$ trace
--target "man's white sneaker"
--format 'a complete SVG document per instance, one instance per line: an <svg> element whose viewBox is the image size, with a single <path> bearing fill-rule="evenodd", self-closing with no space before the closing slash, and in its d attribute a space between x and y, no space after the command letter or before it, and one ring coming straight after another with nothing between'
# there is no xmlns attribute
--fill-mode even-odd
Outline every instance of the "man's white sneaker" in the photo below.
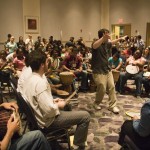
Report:
<svg viewBox="0 0 150 150"><path fill-rule="evenodd" d="M116 114L118 114L120 110L119 109L119 108L115 106L116 107L110 108L109 107L109 111L111 111Z"/></svg>
<svg viewBox="0 0 150 150"><path fill-rule="evenodd" d="M101 107L98 105L94 103L93 105L94 109L99 110L101 110Z"/></svg>

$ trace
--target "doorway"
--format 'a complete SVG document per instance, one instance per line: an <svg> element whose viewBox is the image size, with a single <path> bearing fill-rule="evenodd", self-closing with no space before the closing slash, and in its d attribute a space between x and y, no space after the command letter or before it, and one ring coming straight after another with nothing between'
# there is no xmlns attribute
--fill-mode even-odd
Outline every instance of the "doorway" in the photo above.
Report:
<svg viewBox="0 0 150 150"><path fill-rule="evenodd" d="M112 27L112 32L111 37L112 39L116 39L117 37L121 37L127 35L130 37L131 37L131 24L113 24Z"/></svg>
<svg viewBox="0 0 150 150"><path fill-rule="evenodd" d="M150 23L147 23L146 32L146 46L150 46Z"/></svg>

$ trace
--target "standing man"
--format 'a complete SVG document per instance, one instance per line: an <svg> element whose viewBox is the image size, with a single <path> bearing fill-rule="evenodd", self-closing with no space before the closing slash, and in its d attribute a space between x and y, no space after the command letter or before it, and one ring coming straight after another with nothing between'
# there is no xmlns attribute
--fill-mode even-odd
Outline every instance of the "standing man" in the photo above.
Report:
<svg viewBox="0 0 150 150"><path fill-rule="evenodd" d="M110 37L109 32L107 29L102 29L98 31L98 33L99 39L93 43L92 48L92 63L93 77L96 84L97 85L96 98L93 106L94 106L95 109L99 109L100 111L101 107L98 105L101 103L106 92L106 89L109 97L109 107L108 109L114 113L119 113L119 110L117 106L116 105L117 98L116 98L114 81L110 66L109 67L108 59L111 55L111 51L110 50L113 44L119 41L122 38L117 39L113 41L110 41Z"/></svg>

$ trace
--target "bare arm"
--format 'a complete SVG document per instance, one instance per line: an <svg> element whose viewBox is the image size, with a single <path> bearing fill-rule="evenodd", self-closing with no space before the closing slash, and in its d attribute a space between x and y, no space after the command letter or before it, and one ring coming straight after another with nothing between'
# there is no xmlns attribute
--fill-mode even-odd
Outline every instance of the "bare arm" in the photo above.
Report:
<svg viewBox="0 0 150 150"><path fill-rule="evenodd" d="M122 60L115 69L117 70L121 70L120 69L123 63Z"/></svg>
<svg viewBox="0 0 150 150"><path fill-rule="evenodd" d="M69 67L68 69L64 64L62 67L62 68L67 71L70 71Z"/></svg>
<svg viewBox="0 0 150 150"><path fill-rule="evenodd" d="M123 40L127 37L127 36L127 35L120 38L116 39L110 42L113 44L116 44L118 41Z"/></svg>
<svg viewBox="0 0 150 150"><path fill-rule="evenodd" d="M1 104L0 107L4 107L6 109L10 110L14 110L18 111L18 106L15 101L8 103L6 102Z"/></svg>
<svg viewBox="0 0 150 150"><path fill-rule="evenodd" d="M134 65L141 67L143 67L145 63L145 61L143 59L142 61L138 62L140 61L134 61L133 64Z"/></svg>
<svg viewBox="0 0 150 150"><path fill-rule="evenodd" d="M106 33L102 35L104 36L93 43L93 49L97 49L101 44L109 39L110 39L110 37L108 33Z"/></svg>

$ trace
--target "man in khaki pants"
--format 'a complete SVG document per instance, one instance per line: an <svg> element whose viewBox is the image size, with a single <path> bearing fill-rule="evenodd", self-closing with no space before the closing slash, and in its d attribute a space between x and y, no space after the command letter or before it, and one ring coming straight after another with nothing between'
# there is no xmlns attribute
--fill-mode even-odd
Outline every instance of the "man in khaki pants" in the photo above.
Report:
<svg viewBox="0 0 150 150"><path fill-rule="evenodd" d="M117 42L122 38L117 39L113 41L110 41L110 37L109 32L107 29L100 29L98 32L99 39L93 43L92 48L92 63L93 77L95 82L97 86L96 94L96 98L93 106L94 106L95 109L101 109L101 107L99 105L103 99L104 96L107 89L107 91L109 98L109 107L108 109L114 113L119 113L119 110L117 106L116 105L117 97L116 99L115 88L113 77L110 66L109 67L108 59L111 55L111 51L110 50L113 44ZM124 36L123 38L125 38Z"/></svg>

